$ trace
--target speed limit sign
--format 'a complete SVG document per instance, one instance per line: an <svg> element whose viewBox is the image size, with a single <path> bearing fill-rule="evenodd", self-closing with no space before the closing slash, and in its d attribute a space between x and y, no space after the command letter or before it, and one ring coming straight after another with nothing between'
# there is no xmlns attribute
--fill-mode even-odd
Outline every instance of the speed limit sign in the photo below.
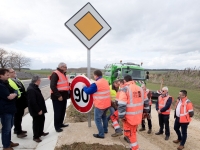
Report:
<svg viewBox="0 0 200 150"><path fill-rule="evenodd" d="M71 93L70 91L71 100L76 110L82 113L87 113L92 109L93 103L93 97L92 95L88 95L83 91L83 87L85 86L89 87L90 86L90 82L88 78L84 76L80 75L76 77L72 80L71 87Z"/></svg>

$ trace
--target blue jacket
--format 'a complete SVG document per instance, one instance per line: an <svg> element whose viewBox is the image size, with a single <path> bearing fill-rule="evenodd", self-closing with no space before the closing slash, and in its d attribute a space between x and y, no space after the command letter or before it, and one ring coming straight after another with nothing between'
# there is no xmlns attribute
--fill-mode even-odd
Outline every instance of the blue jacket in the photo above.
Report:
<svg viewBox="0 0 200 150"><path fill-rule="evenodd" d="M17 95L16 98L12 100L10 100L7 98L11 93L15 93L17 94L17 91L10 87L9 83L7 82L9 81L2 81L0 78L0 114L8 113L13 114L16 112L16 106L15 102L17 98Z"/></svg>

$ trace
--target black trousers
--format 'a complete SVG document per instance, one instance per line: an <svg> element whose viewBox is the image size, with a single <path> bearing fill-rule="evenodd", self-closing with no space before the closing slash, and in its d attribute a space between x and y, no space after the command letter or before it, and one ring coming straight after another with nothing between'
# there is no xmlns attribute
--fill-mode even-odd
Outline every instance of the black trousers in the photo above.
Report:
<svg viewBox="0 0 200 150"><path fill-rule="evenodd" d="M22 120L24 113L24 108L17 108L17 111L14 116L14 132L18 133L16 134L21 134L22 132L22 125L21 127Z"/></svg>
<svg viewBox="0 0 200 150"><path fill-rule="evenodd" d="M151 114L151 105L149 106L150 108L149 113L149 117L147 117L148 127L150 129L152 129ZM142 128L145 128L145 119L142 119Z"/></svg>
<svg viewBox="0 0 200 150"><path fill-rule="evenodd" d="M180 145L184 146L185 143L187 138L187 130L189 123L181 123L179 122L180 118L178 117L176 117L174 125L174 129L176 132L178 137L178 141L179 139L181 141ZM181 128L181 133L180 130L180 126Z"/></svg>
<svg viewBox="0 0 200 150"><path fill-rule="evenodd" d="M40 137L43 133L44 128L45 116L44 114L40 115L31 117L33 118L33 138L36 139Z"/></svg>
<svg viewBox="0 0 200 150"><path fill-rule="evenodd" d="M159 124L160 128L159 132L162 133L163 133L164 125L165 127L165 134L166 136L170 136L169 120L169 115L158 114L160 115L158 115L159 119Z"/></svg>
<svg viewBox="0 0 200 150"><path fill-rule="evenodd" d="M55 130L56 130L60 129L63 123L65 115L66 109L67 101L66 99L62 101L60 101L56 99L57 100L52 100L54 112L54 124Z"/></svg>

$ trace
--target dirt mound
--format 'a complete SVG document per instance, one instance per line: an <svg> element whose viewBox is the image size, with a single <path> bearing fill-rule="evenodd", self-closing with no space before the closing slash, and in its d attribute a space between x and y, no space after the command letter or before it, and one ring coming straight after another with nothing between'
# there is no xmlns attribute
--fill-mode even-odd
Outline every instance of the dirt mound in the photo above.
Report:
<svg viewBox="0 0 200 150"><path fill-rule="evenodd" d="M79 142L81 143L76 142L70 145L64 145L60 148L56 148L55 150L129 150L123 146L119 145L102 145L98 143L91 144L87 144L84 142Z"/></svg>

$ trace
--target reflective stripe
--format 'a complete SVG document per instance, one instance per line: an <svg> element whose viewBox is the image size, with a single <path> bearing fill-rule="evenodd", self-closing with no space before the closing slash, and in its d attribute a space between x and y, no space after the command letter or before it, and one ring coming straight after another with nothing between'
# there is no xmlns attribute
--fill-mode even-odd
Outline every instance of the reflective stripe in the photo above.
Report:
<svg viewBox="0 0 200 150"><path fill-rule="evenodd" d="M110 90L106 90L108 91L98 92L94 93L96 94L106 94L110 92Z"/></svg>
<svg viewBox="0 0 200 150"><path fill-rule="evenodd" d="M194 110L192 109L193 110L188 110L188 112L192 112Z"/></svg>
<svg viewBox="0 0 200 150"><path fill-rule="evenodd" d="M129 91L130 103L131 104L133 104L133 98L131 89L128 87L127 87Z"/></svg>
<svg viewBox="0 0 200 150"><path fill-rule="evenodd" d="M118 125L113 127L116 129L120 128L120 126Z"/></svg>
<svg viewBox="0 0 200 150"><path fill-rule="evenodd" d="M60 81L62 82L57 82L57 85L63 84L68 82L66 81Z"/></svg>
<svg viewBox="0 0 200 150"><path fill-rule="evenodd" d="M184 116L188 114L189 113L183 113L185 114L180 114L180 116Z"/></svg>
<svg viewBox="0 0 200 150"><path fill-rule="evenodd" d="M118 104L126 105L128 103L120 100L119 100L118 99Z"/></svg>
<svg viewBox="0 0 200 150"><path fill-rule="evenodd" d="M125 115L126 113L127 112L120 113L120 112L117 114L121 115Z"/></svg>
<svg viewBox="0 0 200 150"><path fill-rule="evenodd" d="M136 141L135 143L131 143L130 146L133 147L137 146L138 144Z"/></svg>
<svg viewBox="0 0 200 150"><path fill-rule="evenodd" d="M140 111L132 112L126 112L126 114L133 115L135 115L143 113L143 110L138 110Z"/></svg>
<svg viewBox="0 0 200 150"><path fill-rule="evenodd" d="M184 106L184 110L183 114L180 114L180 116L184 116L188 114L188 112L186 112L186 107L188 100L189 102L188 98L185 102ZM193 110L192 109L192 111L193 111Z"/></svg>
<svg viewBox="0 0 200 150"><path fill-rule="evenodd" d="M119 124L117 123L119 122L115 121L111 124L115 125L113 124Z"/></svg>
<svg viewBox="0 0 200 150"><path fill-rule="evenodd" d="M150 99L144 99L144 101L148 101Z"/></svg>
<svg viewBox="0 0 200 150"><path fill-rule="evenodd" d="M142 101L141 103L133 104L127 104L127 107L133 107L140 106L144 104Z"/></svg>
<svg viewBox="0 0 200 150"><path fill-rule="evenodd" d="M109 96L93 96L93 98L98 99L103 99L111 97Z"/></svg>
<svg viewBox="0 0 200 150"><path fill-rule="evenodd" d="M65 89L70 87L71 86L66 86L64 87L56 88L59 90L64 90L69 91Z"/></svg>
<svg viewBox="0 0 200 150"><path fill-rule="evenodd" d="M150 109L149 106L148 107L144 107L144 109Z"/></svg>

